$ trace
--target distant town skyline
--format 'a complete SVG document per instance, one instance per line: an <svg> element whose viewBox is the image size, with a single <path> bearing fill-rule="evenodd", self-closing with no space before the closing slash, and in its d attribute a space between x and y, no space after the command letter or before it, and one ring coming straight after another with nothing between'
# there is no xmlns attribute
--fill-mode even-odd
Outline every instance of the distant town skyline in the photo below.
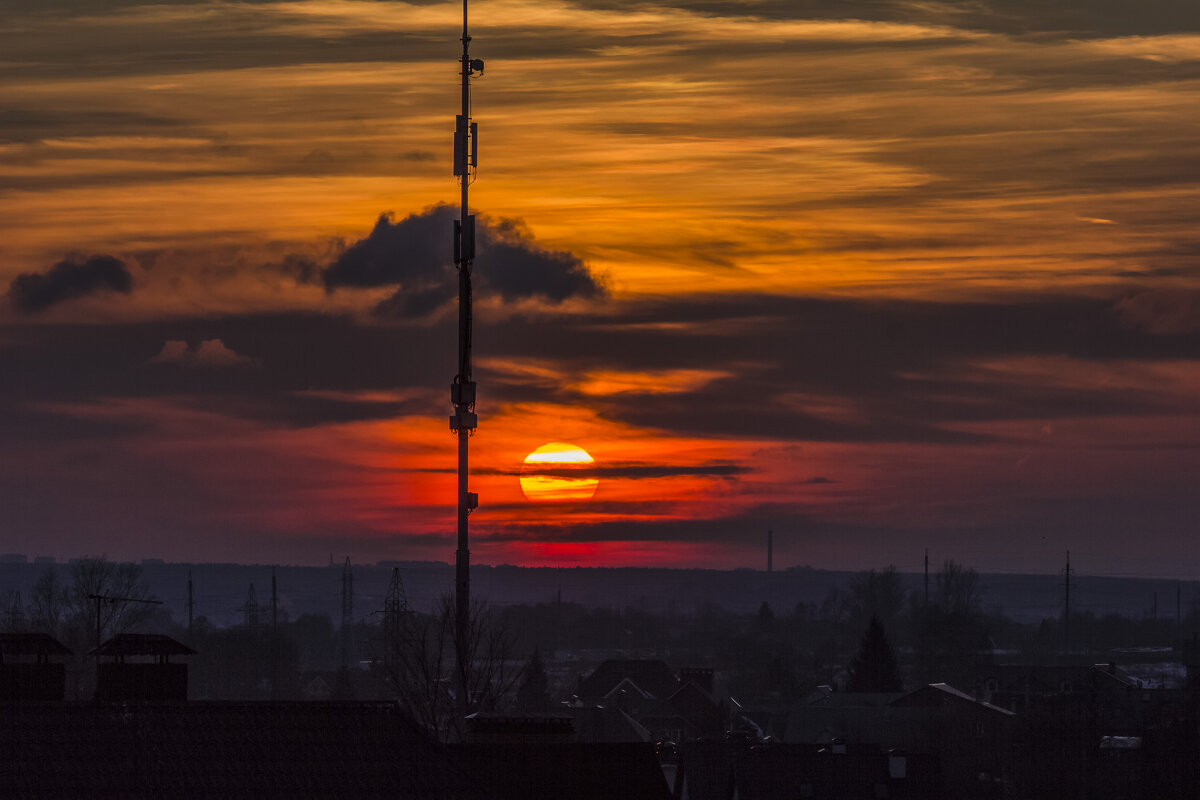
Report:
<svg viewBox="0 0 1200 800"><path fill-rule="evenodd" d="M1148 7L997 0L968 7L905 3L481 0L472 4L472 54L487 64L473 91L483 168L470 193L480 220L475 323L479 429L471 444L475 564L764 568L767 531L774 530L774 566L919 571L924 552L986 571L1056 572L1069 552L1078 573L1189 578L1200 574L1200 263L1195 209L1200 206L1200 11L1184 0L1156 0ZM0 535L9 554L319 565L329 552L362 560L454 560L455 446L447 421L455 355L451 138L457 101L460 4L346 0L113 2L15 0L0 24L0 375ZM542 470L589 489L527 497L530 453L553 442L582 448L594 461Z"/></svg>

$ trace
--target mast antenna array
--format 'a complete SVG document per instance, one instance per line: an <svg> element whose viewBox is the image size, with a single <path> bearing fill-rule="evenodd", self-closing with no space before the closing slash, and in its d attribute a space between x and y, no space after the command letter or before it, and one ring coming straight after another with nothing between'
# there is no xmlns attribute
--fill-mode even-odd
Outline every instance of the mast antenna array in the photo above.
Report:
<svg viewBox="0 0 1200 800"><path fill-rule="evenodd" d="M451 385L451 401L455 410L450 419L450 429L458 439L457 508L458 530L456 558L455 637L458 701L464 716L469 707L469 655L470 605L468 527L468 516L478 505L478 496L468 490L468 442L477 427L477 416L475 412L476 388L471 369L472 329L472 295L471 274L475 253L475 217L469 213L468 194L478 163L478 125L471 121L470 78L483 74L484 61L469 58L468 0L463 0L463 21L461 67L461 111L456 118L453 153L454 175L459 178L461 193L460 216L454 221L453 240L454 261L459 277L458 369Z"/></svg>

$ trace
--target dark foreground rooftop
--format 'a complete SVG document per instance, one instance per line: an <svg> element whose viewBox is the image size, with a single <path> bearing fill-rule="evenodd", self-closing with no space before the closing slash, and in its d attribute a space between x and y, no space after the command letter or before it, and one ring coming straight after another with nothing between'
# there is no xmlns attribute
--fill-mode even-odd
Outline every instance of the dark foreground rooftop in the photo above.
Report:
<svg viewBox="0 0 1200 800"><path fill-rule="evenodd" d="M643 743L601 744L561 743L445 746L411 723L392 703L192 703L67 704L55 703L0 705L0 797L75 798L145 798L285 797L500 800L644 798L662 800L670 796L651 745Z"/></svg>

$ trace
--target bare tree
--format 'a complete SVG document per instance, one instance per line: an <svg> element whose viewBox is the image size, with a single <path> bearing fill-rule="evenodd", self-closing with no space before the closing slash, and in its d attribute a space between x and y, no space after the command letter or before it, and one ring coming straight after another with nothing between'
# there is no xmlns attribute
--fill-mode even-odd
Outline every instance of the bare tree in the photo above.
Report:
<svg viewBox="0 0 1200 800"><path fill-rule="evenodd" d="M398 702L415 721L440 738L448 740L460 737L461 733L454 647L456 605L452 596L442 596L431 614L405 612L392 619L384 619L383 635L378 638L374 666ZM476 600L472 604L468 635L469 695L467 706L471 712L496 710L522 674L522 665L513 659L514 638L487 603Z"/></svg>
<svg viewBox="0 0 1200 800"><path fill-rule="evenodd" d="M53 635L74 652L67 666L68 685L76 700L87 697L94 686L95 674L94 665L87 655L96 642L97 636L102 641L116 634L133 630L153 614L153 606L140 601L152 600L149 588L143 580L141 566L128 563L114 563L101 556L84 558L71 563L69 584L64 584L58 572L48 568L35 582L31 598L29 614L36 629Z"/></svg>
<svg viewBox="0 0 1200 800"><path fill-rule="evenodd" d="M21 600L21 594L19 590L8 590L0 595L0 631L7 632L23 632L26 628L26 618Z"/></svg>
<svg viewBox="0 0 1200 800"><path fill-rule="evenodd" d="M894 628L895 622L905 609L908 593L903 584L903 579L893 564L881 570L872 569L858 574L850 583L851 618L853 627L868 626L870 618L875 618L887 630Z"/></svg>
<svg viewBox="0 0 1200 800"><path fill-rule="evenodd" d="M58 570L53 567L47 567L37 578L32 588L28 613L31 629L58 638L63 637L69 611L70 595L68 588L61 581Z"/></svg>
<svg viewBox="0 0 1200 800"><path fill-rule="evenodd" d="M936 592L930 605L916 609L919 631L917 652L918 664L925 680L953 682L966 679L990 658L991 622L981 609L982 591L977 572L948 559L936 577Z"/></svg>
<svg viewBox="0 0 1200 800"><path fill-rule="evenodd" d="M954 561L949 559L944 562L942 570L936 575L936 602L947 613L967 615L975 615L980 613L982 600L978 574L974 569L966 568Z"/></svg>
<svg viewBox="0 0 1200 800"><path fill-rule="evenodd" d="M69 612L75 627L99 637L102 641L117 634L130 631L149 618L153 612L153 607L141 601L152 600L151 591L143 580L141 567L131 563L115 563L102 556L82 558L71 565L71 585L67 594Z"/></svg>

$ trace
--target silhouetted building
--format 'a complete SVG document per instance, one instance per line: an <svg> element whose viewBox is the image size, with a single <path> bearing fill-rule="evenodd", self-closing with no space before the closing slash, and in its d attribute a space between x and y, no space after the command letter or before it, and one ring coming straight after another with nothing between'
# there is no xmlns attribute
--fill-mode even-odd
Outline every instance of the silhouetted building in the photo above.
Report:
<svg viewBox="0 0 1200 800"><path fill-rule="evenodd" d="M460 771L451 753L410 722L393 703L192 703L156 704L94 704L20 705L5 710L0 732L0 798L133 798L304 797L406 800L448 800L499 797Z"/></svg>
<svg viewBox="0 0 1200 800"><path fill-rule="evenodd" d="M793 800L807 798L826 800L874 800L878 798L936 800L947 796L943 791L938 758L925 754L914 755L898 752L885 752L875 745L816 744L752 744L746 739L733 738L691 741L679 747L678 759L664 767L673 798L693 800Z"/></svg>
<svg viewBox="0 0 1200 800"><path fill-rule="evenodd" d="M599 707L620 709L651 732L652 738L677 742L701 736L721 734L726 729L729 715L728 707L713 697L714 675L711 669L684 668L678 678L664 661L651 659L643 660L610 659L603 662L587 677L579 681L573 705L580 707Z"/></svg>
<svg viewBox="0 0 1200 800"><path fill-rule="evenodd" d="M982 671L982 677L975 682L974 694L985 701L1015 711L1027 710L1048 698L1066 695L1082 696L1098 693L1119 696L1142 687L1139 681L1112 663L1089 665L993 665Z"/></svg>
<svg viewBox="0 0 1200 800"><path fill-rule="evenodd" d="M615 701L623 691L628 695L631 701L667 698L679 688L679 681L665 661L654 659L610 659L603 662L586 678L580 680L575 693L579 700L586 704Z"/></svg>
<svg viewBox="0 0 1200 800"><path fill-rule="evenodd" d="M646 743L588 744L568 743L506 744L502 743L472 744L468 743L451 747L462 770L473 778L487 792L482 796L495 800L621 800L628 798L640 800L672 800L653 746Z"/></svg>
<svg viewBox="0 0 1200 800"><path fill-rule="evenodd" d="M885 750L899 749L907 752L931 754L939 759L944 796L960 798L990 798L1002 795L1009 730L1014 716L1013 712L982 702L945 684L932 684L907 693L818 693L809 702L792 707L785 735L786 742L825 744L836 742L859 743Z"/></svg>
<svg viewBox="0 0 1200 800"><path fill-rule="evenodd" d="M575 740L574 714L565 710L558 712L473 713L466 718L466 741L475 744L496 743L512 744L521 743L561 743Z"/></svg>
<svg viewBox="0 0 1200 800"><path fill-rule="evenodd" d="M52 637L43 633L0 633L0 703L64 701L66 676L64 659L73 653Z"/></svg>
<svg viewBox="0 0 1200 800"><path fill-rule="evenodd" d="M542 712L478 712L467 717L466 742L475 744L490 743L521 744L550 743L583 743L602 744L625 743L646 743L652 741L651 732L621 709L589 706Z"/></svg>
<svg viewBox="0 0 1200 800"><path fill-rule="evenodd" d="M187 700L187 665L183 663L170 663L170 658L193 655L196 651L165 635L149 634L119 634L88 653L99 658L97 692L97 699L103 702L147 701L152 702L182 702Z"/></svg>

